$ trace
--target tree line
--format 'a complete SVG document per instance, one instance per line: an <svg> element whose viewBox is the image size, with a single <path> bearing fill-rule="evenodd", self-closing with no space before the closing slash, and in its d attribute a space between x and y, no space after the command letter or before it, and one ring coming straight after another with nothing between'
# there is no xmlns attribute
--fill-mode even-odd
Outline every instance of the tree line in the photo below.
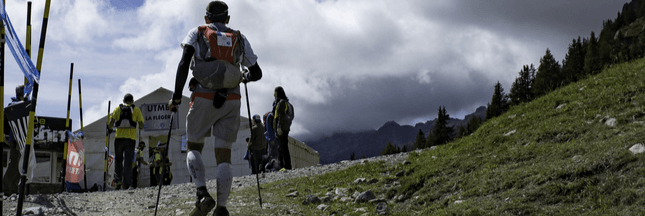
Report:
<svg viewBox="0 0 645 216"><path fill-rule="evenodd" d="M645 36L642 32L642 25L630 25L637 21L645 24L645 0L634 0L624 4L622 9L614 20L610 19L603 21L603 28L597 38L593 30L588 38L577 37L573 39L564 58L561 63L556 60L551 53L550 49L546 49L545 55L541 57L538 68L531 64L523 65L511 86L510 92L506 94L499 81L494 85L494 90L491 102L487 106L485 120L474 115L465 126L459 126L458 133L454 133L453 126L447 126L448 115L443 106L439 106L437 121L426 137L421 129L417 134L414 144L414 149L422 149L445 144L457 139L474 133L484 121L501 115L507 111L510 107L531 101L559 88L598 73L605 67L612 64L624 62L644 57L645 51ZM396 147L388 143L380 155L399 153Z"/></svg>

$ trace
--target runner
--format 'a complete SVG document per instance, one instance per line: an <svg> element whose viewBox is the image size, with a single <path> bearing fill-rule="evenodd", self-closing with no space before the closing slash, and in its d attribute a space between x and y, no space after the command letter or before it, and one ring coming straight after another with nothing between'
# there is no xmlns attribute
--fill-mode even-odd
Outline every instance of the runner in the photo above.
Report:
<svg viewBox="0 0 645 216"><path fill-rule="evenodd" d="M198 83L193 90L191 97L191 104L186 118L187 138L188 143L187 166L192 177L195 181L197 201L195 210L191 211L191 215L206 215L214 208L215 202L206 188L204 166L201 157L205 137L210 134L214 137L215 155L218 168L217 179L217 207L213 215L229 215L226 206L232 182L231 159L231 148L236 139L240 124L240 113L241 99L239 83L235 88L225 89L212 89L205 87L203 83ZM194 71L195 61L206 61L214 59L221 59L220 53L212 51L218 43L204 43L203 36L207 30L215 30L219 32L232 32L234 31L225 25L229 23L228 5L221 1L211 1L206 8L205 25L192 29L181 43L183 54L178 66L175 83L175 89L170 105L171 111L176 112L176 106L181 103L182 92L188 76L189 66ZM240 34L242 49L242 56L234 56L241 61L241 65L248 67L249 71L243 74L242 82L256 81L261 78L262 72L256 61L257 59L250 44L244 35ZM211 53L203 51L211 49Z"/></svg>

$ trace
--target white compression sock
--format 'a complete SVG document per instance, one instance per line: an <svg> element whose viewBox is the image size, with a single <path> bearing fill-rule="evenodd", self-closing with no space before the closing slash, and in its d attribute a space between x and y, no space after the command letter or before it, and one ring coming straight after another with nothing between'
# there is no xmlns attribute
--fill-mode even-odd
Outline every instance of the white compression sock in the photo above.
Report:
<svg viewBox="0 0 645 216"><path fill-rule="evenodd" d="M189 172L193 179L197 188L204 186L205 186L205 171L202 159L201 160L201 155L198 151L194 150L191 151L187 153L187 165Z"/></svg>
<svg viewBox="0 0 645 216"><path fill-rule="evenodd" d="M218 165L217 186L217 205L219 206L226 207L226 203L229 196L230 191L232 184L232 180L231 165L228 163L222 163Z"/></svg>

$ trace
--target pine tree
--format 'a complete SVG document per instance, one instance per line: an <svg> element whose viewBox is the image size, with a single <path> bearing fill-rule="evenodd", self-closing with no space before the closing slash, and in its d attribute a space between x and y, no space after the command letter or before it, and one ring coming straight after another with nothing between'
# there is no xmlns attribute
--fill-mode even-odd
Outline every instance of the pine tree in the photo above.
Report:
<svg viewBox="0 0 645 216"><path fill-rule="evenodd" d="M420 128L419 131L416 137L415 143L414 144L414 148L417 149L422 149L426 147L426 139L424 134Z"/></svg>
<svg viewBox="0 0 645 216"><path fill-rule="evenodd" d="M405 145L404 145L401 150L400 152L407 152L407 149Z"/></svg>
<svg viewBox="0 0 645 216"><path fill-rule="evenodd" d="M428 139L429 146L440 145L445 144L452 141L453 137L454 127L448 127L449 113L448 115L444 107L439 107L438 112L438 117L432 130L432 137L429 136Z"/></svg>
<svg viewBox="0 0 645 216"><path fill-rule="evenodd" d="M510 103L515 105L526 102L530 102L533 98L533 94L531 90L532 85L535 79L535 75L536 71L533 64L529 65L524 65L522 69L519 73L519 77L516 78L512 85L511 90L509 95Z"/></svg>
<svg viewBox="0 0 645 216"><path fill-rule="evenodd" d="M480 117L474 116L468 121L466 128L466 135L469 135L475 132L480 127L482 123L482 119Z"/></svg>
<svg viewBox="0 0 645 216"><path fill-rule="evenodd" d="M568 52L565 56L565 60L563 60L562 67L562 72L565 84L572 83L570 82L575 82L583 78L585 74L584 70L585 58L587 48L579 36L578 39L574 39L571 45L569 45Z"/></svg>
<svg viewBox="0 0 645 216"><path fill-rule="evenodd" d="M587 46L587 51L585 56L584 65L584 70L586 75L589 74L594 74L598 73L601 69L601 65L599 61L600 56L599 51L598 42L593 31L591 34Z"/></svg>
<svg viewBox="0 0 645 216"><path fill-rule="evenodd" d="M355 154L353 151L350 156L350 160L353 160L351 161L355 160Z"/></svg>
<svg viewBox="0 0 645 216"><path fill-rule="evenodd" d="M461 138L467 135L466 132L467 134L466 128L462 125L460 125L458 131L458 133L457 138Z"/></svg>
<svg viewBox="0 0 645 216"><path fill-rule="evenodd" d="M389 142L388 142L383 150L382 149L381 155L385 155L394 154L398 153L397 147L396 147Z"/></svg>
<svg viewBox="0 0 645 216"><path fill-rule="evenodd" d="M494 88L494 93L492 99L490 104L489 102L486 112L486 119L490 119L498 116L504 113L508 110L509 106L509 100L508 96L504 93L504 90L498 80Z"/></svg>
<svg viewBox="0 0 645 216"><path fill-rule="evenodd" d="M544 95L549 92L554 90L560 86L562 82L561 77L561 67L559 63L555 59L548 48L545 55L540 59L540 63L532 89L535 96L538 97Z"/></svg>

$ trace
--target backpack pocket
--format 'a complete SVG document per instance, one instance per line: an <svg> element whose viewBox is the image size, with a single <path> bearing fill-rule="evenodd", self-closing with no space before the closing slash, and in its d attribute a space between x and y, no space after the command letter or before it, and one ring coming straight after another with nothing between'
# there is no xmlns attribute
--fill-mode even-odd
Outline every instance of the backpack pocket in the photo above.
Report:
<svg viewBox="0 0 645 216"><path fill-rule="evenodd" d="M214 90L223 89L229 89L237 87L242 80L242 73L239 68L239 66L234 65L228 62L223 60L203 61L195 59L193 71L193 76L201 85L205 87Z"/></svg>

